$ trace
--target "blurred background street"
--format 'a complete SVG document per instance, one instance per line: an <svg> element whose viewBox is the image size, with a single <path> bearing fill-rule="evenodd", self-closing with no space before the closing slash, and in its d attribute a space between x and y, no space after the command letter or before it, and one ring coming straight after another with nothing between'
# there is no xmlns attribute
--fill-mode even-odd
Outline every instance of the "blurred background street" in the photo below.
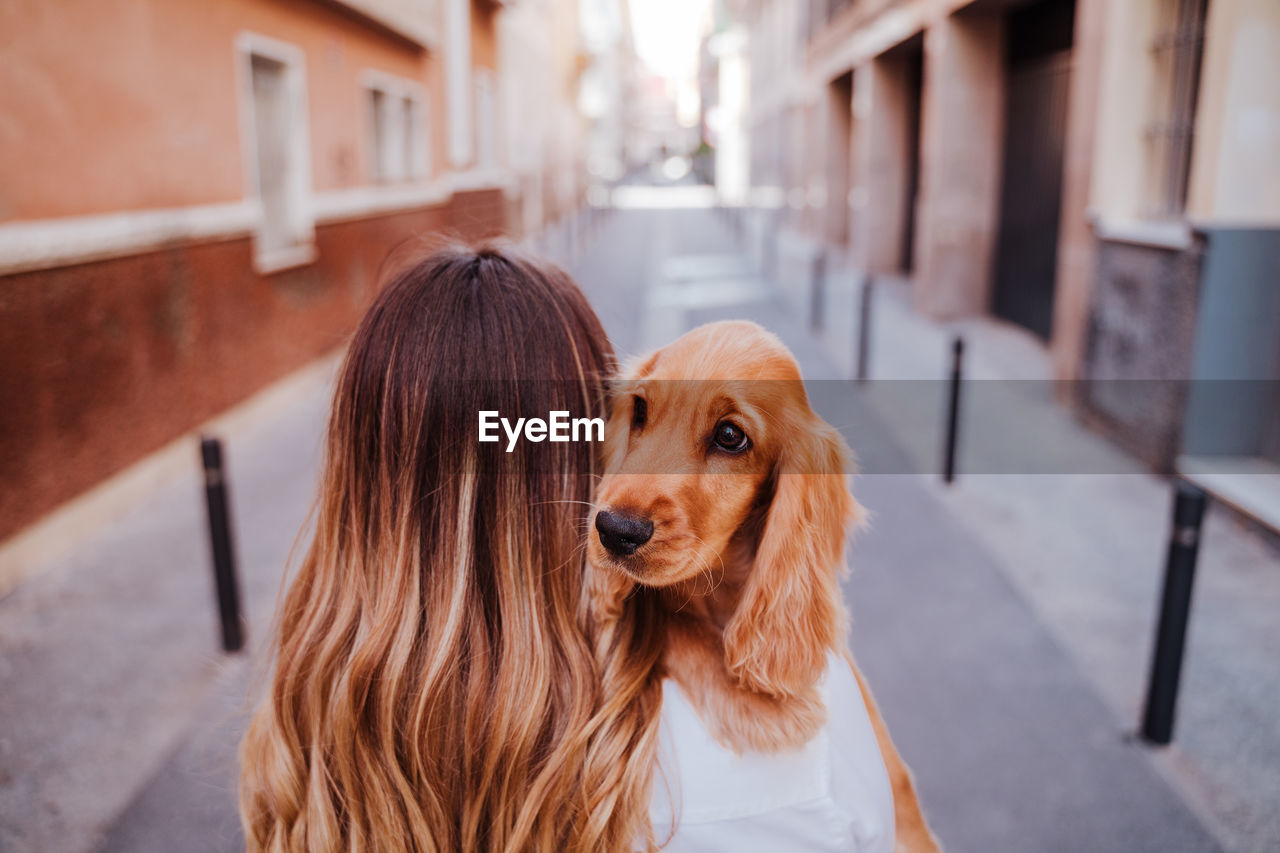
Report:
<svg viewBox="0 0 1280 853"><path fill-rule="evenodd" d="M388 273L444 239L503 236L568 268L584 288L622 358L649 350L708 320L748 317L777 332L800 358L816 408L848 438L861 462L853 490L872 518L850 547L852 644L949 851L1272 851L1280 847L1280 220L1280 11L1272 0L705 0L333 0L113 0L95 3L18 1L0 4L0 671L0 851L229 851L243 848L235 802L238 742L266 664L262 653L288 560L304 545L331 385L347 337ZM1207 497L1173 742L1159 747L1139 738L1169 540L1173 486L1185 481ZM248 648L220 652L198 437L222 438ZM943 451L954 339L965 341L956 480L943 482Z"/></svg>

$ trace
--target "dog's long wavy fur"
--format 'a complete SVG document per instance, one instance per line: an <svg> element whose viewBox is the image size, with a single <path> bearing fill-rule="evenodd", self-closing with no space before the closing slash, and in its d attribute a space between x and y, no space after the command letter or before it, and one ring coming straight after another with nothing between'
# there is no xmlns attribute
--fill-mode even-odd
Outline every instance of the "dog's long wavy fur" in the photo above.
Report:
<svg viewBox="0 0 1280 853"><path fill-rule="evenodd" d="M853 458L840 433L811 411L795 359L777 338L753 323L733 322L702 326L661 350L628 366L615 386L611 417L606 432L605 470L596 505L632 512L654 520L654 536L631 557L610 553L596 537L591 543L593 597L600 620L647 620L649 625L627 625L630 634L660 633L661 673L678 681L718 740L731 748L773 751L807 742L826 721L818 686L831 651L847 659L860 685L893 788L898 851L938 851L922 812L911 775L896 749L870 691L847 646L848 618L839 587L847 533L864 517L847 484ZM727 411L754 441L748 453L717 453L705 438Z"/></svg>

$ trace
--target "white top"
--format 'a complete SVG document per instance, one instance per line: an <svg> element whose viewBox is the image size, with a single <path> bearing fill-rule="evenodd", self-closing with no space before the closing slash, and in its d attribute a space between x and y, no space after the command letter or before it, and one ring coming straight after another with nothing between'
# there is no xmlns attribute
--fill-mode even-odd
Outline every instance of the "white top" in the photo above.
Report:
<svg viewBox="0 0 1280 853"><path fill-rule="evenodd" d="M855 851L859 853L891 853L894 846L894 813L892 791L859 686L848 663L832 653L820 690L828 712L827 722L813 739L799 749L776 753L735 753L714 741L679 686L671 680L665 681L660 724L659 766L654 776L650 814L654 833L660 845L671 835L663 850L678 853L797 851Z"/></svg>

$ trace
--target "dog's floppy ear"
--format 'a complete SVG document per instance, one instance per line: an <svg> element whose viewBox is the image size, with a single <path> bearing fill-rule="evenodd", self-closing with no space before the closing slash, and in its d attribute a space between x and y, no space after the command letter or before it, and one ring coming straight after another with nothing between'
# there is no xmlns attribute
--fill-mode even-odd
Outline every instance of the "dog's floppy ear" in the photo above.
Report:
<svg viewBox="0 0 1280 853"><path fill-rule="evenodd" d="M621 368L617 376L611 383L609 395L609 414L602 451L602 462L606 473L618 469L625 455L632 409L629 398L645 378L651 374L662 352L660 348L649 354L629 359Z"/></svg>
<svg viewBox="0 0 1280 853"><path fill-rule="evenodd" d="M827 651L842 644L848 624L838 585L847 528L861 519L861 510L848 489L846 475L852 468L851 454L837 430L812 415L808 426L789 438L776 467L774 492L742 602L724 630L726 665L745 688L777 696L795 696L814 684L825 668Z"/></svg>

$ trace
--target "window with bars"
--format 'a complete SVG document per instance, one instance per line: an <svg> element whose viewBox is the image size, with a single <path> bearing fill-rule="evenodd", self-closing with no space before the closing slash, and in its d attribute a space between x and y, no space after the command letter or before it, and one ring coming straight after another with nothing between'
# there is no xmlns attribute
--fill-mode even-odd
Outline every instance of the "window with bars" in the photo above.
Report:
<svg viewBox="0 0 1280 853"><path fill-rule="evenodd" d="M1157 0L1157 30L1150 44L1150 53L1154 68L1150 119L1146 127L1146 170L1144 211L1148 217L1156 219L1176 218L1182 215L1186 200L1194 133L1196 108L1204 35L1207 0Z"/></svg>

